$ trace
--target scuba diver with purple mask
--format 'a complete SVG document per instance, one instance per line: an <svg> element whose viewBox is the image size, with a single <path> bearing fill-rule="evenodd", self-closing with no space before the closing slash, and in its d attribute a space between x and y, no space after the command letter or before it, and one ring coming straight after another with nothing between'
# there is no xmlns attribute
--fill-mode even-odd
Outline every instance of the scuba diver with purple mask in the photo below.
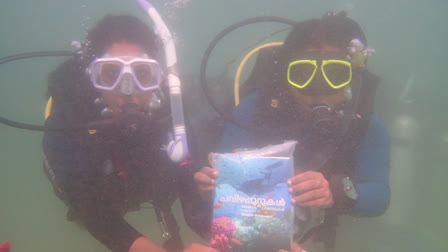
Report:
<svg viewBox="0 0 448 252"><path fill-rule="evenodd" d="M183 160L186 148L180 136L181 151L171 143L186 130L178 125L172 132L176 107L171 102L173 97L166 82L176 78L169 67L165 67L167 59L162 58L163 43L150 28L133 16L121 15L106 15L87 35L86 41L78 55L64 62L50 75L47 95L50 101L47 107L46 124L47 129L43 139L43 147L46 157L44 169L52 183L56 193L68 206L67 218L84 226L90 234L112 251L217 251L195 242L185 249L180 236L179 227L171 209L174 202L180 200L186 222L198 234L205 237L209 229L210 202L200 198L192 177L196 169L191 163L185 162L180 165L175 163ZM140 210L148 202L155 211L163 242L162 246L145 236L127 222L124 217L127 212ZM92 127L69 130L56 130L84 124Z"/></svg>
<svg viewBox="0 0 448 252"><path fill-rule="evenodd" d="M171 209L175 201L180 200L186 224L197 234L206 239L210 229L212 202L201 198L193 180L193 174L198 170L191 159L194 154L189 152L184 117L181 83L177 67L177 56L173 37L157 10L146 0L136 0L137 5L152 19L153 27L148 26L137 18L129 15L106 15L88 32L85 43L72 41L73 51L44 51L18 54L0 58L0 65L13 61L32 58L61 56L70 58L57 67L50 75L47 92L47 106L45 112L45 126L19 122L0 116L0 123L16 128L44 132L42 144L45 156L44 171L52 184L55 194L68 206L67 219L85 227L92 236L112 251L134 252L153 251L214 252L218 251L197 242L185 247L181 238L179 226ZM158 227L161 231L160 245L152 238L147 237L130 224L124 217L129 211L137 211L143 208L154 209ZM2 244L3 250L9 250L9 242Z"/></svg>
<svg viewBox="0 0 448 252"><path fill-rule="evenodd" d="M259 148L292 140L298 141L294 155L295 175L287 181L295 209L293 244L291 248L295 251L335 251L335 236L338 216L348 214L355 216L380 216L388 208L390 196L389 179L390 146L388 131L373 113L374 95L380 79L369 72L366 65L367 58L375 51L367 47L367 40L360 26L343 12L337 14L329 12L320 19L313 19L293 24L293 28L281 45L261 50L252 72L245 85L252 87L253 92L244 97L232 113L232 118L224 130L219 151L223 153L245 148ZM204 166L201 171L195 174L195 180L204 199L212 197L219 171ZM260 251L269 251L269 245L260 241ZM255 18L246 23L253 23Z"/></svg>

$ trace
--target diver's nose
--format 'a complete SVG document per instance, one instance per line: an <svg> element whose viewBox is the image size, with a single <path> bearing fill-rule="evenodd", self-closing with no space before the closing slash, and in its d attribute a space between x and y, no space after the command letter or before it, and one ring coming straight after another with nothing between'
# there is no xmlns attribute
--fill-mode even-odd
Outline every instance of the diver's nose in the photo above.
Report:
<svg viewBox="0 0 448 252"><path fill-rule="evenodd" d="M119 85L120 85L120 90L122 94L127 95L132 95L136 91L135 86L135 84L133 78L127 74L125 74L122 79Z"/></svg>

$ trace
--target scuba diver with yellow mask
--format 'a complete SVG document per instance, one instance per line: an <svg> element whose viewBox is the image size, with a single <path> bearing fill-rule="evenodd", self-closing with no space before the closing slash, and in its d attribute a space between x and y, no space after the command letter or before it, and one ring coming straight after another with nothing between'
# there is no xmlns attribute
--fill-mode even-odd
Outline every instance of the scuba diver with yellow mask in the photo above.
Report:
<svg viewBox="0 0 448 252"><path fill-rule="evenodd" d="M315 246L319 241L324 243L325 251L335 251L335 234L338 215L348 214L356 216L379 216L388 208L390 198L389 177L390 146L388 132L379 119L373 115L373 107L375 91L380 79L367 70L365 59L375 51L367 47L367 40L360 26L343 12L338 14L329 12L320 19L312 19L295 24L282 45L261 50L252 72L245 85L252 87L254 91L245 97L232 112L232 118L224 130L220 148L218 152L222 153L244 148L260 148L267 145L280 144L287 140L298 140L294 156L296 175L288 180L289 188L295 208L294 238L293 251L302 251L301 247ZM219 172L210 167L205 167L194 175L203 199L211 197ZM262 244L259 251L269 251L269 244Z"/></svg>

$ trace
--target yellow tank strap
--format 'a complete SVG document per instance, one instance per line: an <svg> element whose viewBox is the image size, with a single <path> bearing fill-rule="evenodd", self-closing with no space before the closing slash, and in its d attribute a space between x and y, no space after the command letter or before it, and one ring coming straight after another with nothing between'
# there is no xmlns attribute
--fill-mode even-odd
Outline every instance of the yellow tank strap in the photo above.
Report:
<svg viewBox="0 0 448 252"><path fill-rule="evenodd" d="M243 59L240 64L238 68L235 76L234 87L234 94L235 106L237 106L238 105L240 101L239 92L240 79L241 73L245 65L252 55L264 48L270 47L279 46L283 45L283 42L273 42L271 43L264 44L262 45L257 47L249 52Z"/></svg>
<svg viewBox="0 0 448 252"><path fill-rule="evenodd" d="M51 95L47 102L45 110L45 121L51 114L53 103Z"/></svg>

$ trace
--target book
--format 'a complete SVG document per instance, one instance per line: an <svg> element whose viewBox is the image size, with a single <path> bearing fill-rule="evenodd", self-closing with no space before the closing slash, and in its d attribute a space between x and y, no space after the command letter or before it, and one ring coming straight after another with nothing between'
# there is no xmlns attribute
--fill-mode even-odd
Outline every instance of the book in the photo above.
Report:
<svg viewBox="0 0 448 252"><path fill-rule="evenodd" d="M287 180L293 176L294 168L294 161L292 155L296 142L291 141L281 145L273 145L261 149L224 154L212 154L212 165L219 170L220 174L216 182L217 186L215 190L212 229L212 246L222 251L236 252L241 251L270 251L289 250L292 236L292 229L294 217L293 207L291 203L291 196L288 190Z"/></svg>

